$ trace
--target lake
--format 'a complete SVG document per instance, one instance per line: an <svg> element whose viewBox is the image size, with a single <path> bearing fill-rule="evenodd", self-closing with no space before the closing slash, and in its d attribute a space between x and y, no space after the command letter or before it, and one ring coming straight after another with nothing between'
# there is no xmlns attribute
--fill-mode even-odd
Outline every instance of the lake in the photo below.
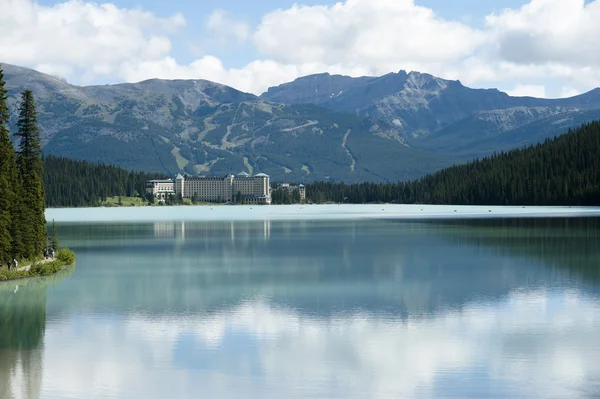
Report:
<svg viewBox="0 0 600 399"><path fill-rule="evenodd" d="M154 216L147 209L49 210L47 217L56 220L61 244L77 251L77 265L51 278L0 283L0 398L460 398L600 398L600 218L547 218L535 209L510 217L481 218L489 209L474 210L471 218L458 218L447 208L448 217L429 220L377 215L387 208L323 208L326 212L294 208L301 216L294 218L285 207L254 207L255 216L241 217L244 207L214 207L212 217L210 207L160 208Z"/></svg>

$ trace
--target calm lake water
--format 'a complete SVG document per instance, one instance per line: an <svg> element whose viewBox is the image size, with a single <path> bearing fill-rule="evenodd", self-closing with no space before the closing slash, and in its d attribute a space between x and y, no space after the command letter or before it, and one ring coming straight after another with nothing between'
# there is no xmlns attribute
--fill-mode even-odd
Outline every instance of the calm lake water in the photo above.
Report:
<svg viewBox="0 0 600 399"><path fill-rule="evenodd" d="M600 398L600 219L579 218L575 219L452 220L442 221L348 220L163 221L139 223L57 223L61 243L77 251L77 265L53 278L0 284L0 398L461 398Z"/></svg>

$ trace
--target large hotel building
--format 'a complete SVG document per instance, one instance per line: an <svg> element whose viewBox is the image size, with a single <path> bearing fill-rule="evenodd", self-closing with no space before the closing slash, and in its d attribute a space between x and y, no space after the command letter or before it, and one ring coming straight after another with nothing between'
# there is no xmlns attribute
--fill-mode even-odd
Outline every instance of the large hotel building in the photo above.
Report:
<svg viewBox="0 0 600 399"><path fill-rule="evenodd" d="M147 182L146 190L154 195L159 201L163 201L168 195L180 195L184 198L194 198L198 201L215 202L229 202L238 200L240 195L244 204L271 204L270 185L270 179L268 175L262 173L252 176L247 173L243 172L235 176L231 174L223 177L211 176L196 176L196 177L177 175L175 182L171 179L163 180L151 180Z"/></svg>

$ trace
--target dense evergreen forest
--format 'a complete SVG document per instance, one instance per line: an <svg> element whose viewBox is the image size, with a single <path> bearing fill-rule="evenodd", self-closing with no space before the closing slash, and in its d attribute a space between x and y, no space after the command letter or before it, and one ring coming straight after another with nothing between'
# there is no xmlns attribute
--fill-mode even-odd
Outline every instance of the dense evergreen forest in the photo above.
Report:
<svg viewBox="0 0 600 399"><path fill-rule="evenodd" d="M161 174L149 174L141 172L133 172L125 170L119 167L49 155L44 160L44 181L46 196L46 207L70 207L97 206L108 197L121 196L133 197L140 196L145 197L145 188L147 180L166 178Z"/></svg>
<svg viewBox="0 0 600 399"><path fill-rule="evenodd" d="M600 205L600 122L592 122L566 134L526 148L501 153L462 165L453 166L414 181L385 184L364 183L348 185L341 183L318 182L306 185L307 198L314 202L362 203L383 202L468 205Z"/></svg>
<svg viewBox="0 0 600 399"><path fill-rule="evenodd" d="M34 259L42 255L42 250L47 244L44 198L43 175L43 167L40 134L37 124L37 119L33 93L28 90L22 91L17 126L17 130L14 134L18 142L18 147L16 151L11 140L8 125L10 117L7 104L7 91L5 87L4 74L0 68L0 267L7 265L14 259Z"/></svg>

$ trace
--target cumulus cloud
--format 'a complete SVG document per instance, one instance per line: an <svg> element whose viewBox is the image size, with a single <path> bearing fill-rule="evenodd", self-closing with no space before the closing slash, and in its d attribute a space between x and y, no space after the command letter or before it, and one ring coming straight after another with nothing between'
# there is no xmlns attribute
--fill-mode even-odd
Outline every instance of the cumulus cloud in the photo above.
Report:
<svg viewBox="0 0 600 399"><path fill-rule="evenodd" d="M261 94L268 87L292 80L300 76L316 73L326 72L347 74L353 76L360 76L368 74L368 70L360 67L350 68L339 65L331 65L316 63L308 63L300 65L284 64L271 60L258 60L250 63L241 68L227 68L220 59L213 56L207 55L187 65L181 65L172 57L142 62L124 63L121 73L124 78L129 81L135 81L157 77L162 78L197 79L205 79L231 85L236 89L257 94Z"/></svg>
<svg viewBox="0 0 600 399"><path fill-rule="evenodd" d="M167 18L161 18L139 9L122 9L112 4L98 4L72 0L52 6L43 6L31 0L9 0L3 3L0 15L0 53L3 62L32 66L46 72L74 77L93 79L100 75L118 77L121 65L124 61L155 59L167 55L171 50L171 41L168 36L185 26L185 18L179 13Z"/></svg>
<svg viewBox="0 0 600 399"><path fill-rule="evenodd" d="M582 0L534 0L519 9L509 9L488 16L482 29L471 28L462 22L443 20L430 9L416 5L412 0L347 0L331 6L307 6L297 5L265 15L250 38L262 58L237 69L228 69L220 63L218 71L211 69L207 77L259 94L269 86L285 82L306 74L326 71L354 76L365 75L378 75L401 69L424 71L446 78L457 79L474 86L494 85L516 95L549 96L547 86L555 80L571 88L570 92L582 92L600 85L600 42L596 41L598 26L594 21L600 19L600 0L587 4ZM196 64L171 68L169 72L160 67L162 60L156 64L155 72L183 76L202 74L205 69L198 69ZM554 90L555 95L563 94L559 84Z"/></svg>
<svg viewBox="0 0 600 399"><path fill-rule="evenodd" d="M240 43L246 41L249 37L251 33L251 26L246 22L237 20L224 10L220 9L216 9L209 17L205 27L210 36L210 39L216 40L221 44L225 44L231 41L234 41Z"/></svg>
<svg viewBox="0 0 600 399"><path fill-rule="evenodd" d="M491 38L495 44L496 55L501 59L518 64L536 64L555 63L572 66L591 65L600 65L600 45L597 39L600 33L600 2L596 1L586 4L584 0L532 0L517 11L508 9L497 15L493 14L486 18L486 24Z"/></svg>
<svg viewBox="0 0 600 399"><path fill-rule="evenodd" d="M473 52L483 39L481 33L458 22L446 21L437 17L430 9L415 5L413 0L349 0L330 6L294 6L287 10L278 10L267 15L263 19L254 36L254 42L261 53L278 61L299 64L308 62L335 63L370 66L376 69L381 65L400 64L404 62L423 63L448 62L458 59Z"/></svg>
<svg viewBox="0 0 600 399"><path fill-rule="evenodd" d="M479 29L464 22L443 19L431 9L415 4L414 0L345 0L332 5L295 5L266 14L255 27L220 8L205 18L204 37L194 42L196 60L182 64L172 52L175 34L185 28L186 22L181 13L164 18L140 9L128 9L109 4L99 4L73 0L53 6L43 6L32 0L7 0L9 4L0 15L0 52L3 61L34 67L81 84L100 79L112 81L137 81L151 77L209 79L258 94L273 86L309 73L328 72L351 75L379 75L404 69L431 73L444 78L457 79L475 87L498 87L512 93L560 95L569 87L568 93L583 92L600 85L600 23L600 0L532 0L520 8L504 10L487 16ZM255 58L242 66L230 67L211 54L211 43L246 45L254 50Z"/></svg>

